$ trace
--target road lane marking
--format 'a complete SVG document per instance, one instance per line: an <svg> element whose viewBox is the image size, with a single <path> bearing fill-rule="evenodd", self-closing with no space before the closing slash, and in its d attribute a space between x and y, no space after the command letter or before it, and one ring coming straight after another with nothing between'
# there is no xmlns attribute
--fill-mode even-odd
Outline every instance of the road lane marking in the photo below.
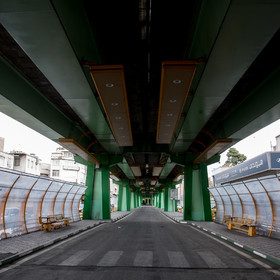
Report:
<svg viewBox="0 0 280 280"><path fill-rule="evenodd" d="M189 268L190 266L190 265L186 259L183 253L184 252L176 251L168 251L168 256L170 263L171 267L180 268Z"/></svg>
<svg viewBox="0 0 280 280"><path fill-rule="evenodd" d="M177 222L172 219L164 214L163 213L163 217L164 217L174 223L177 224Z"/></svg>
<svg viewBox="0 0 280 280"><path fill-rule="evenodd" d="M122 256L123 252L124 251L108 251L98 263L97 266L115 266L121 256Z"/></svg>
<svg viewBox="0 0 280 280"><path fill-rule="evenodd" d="M77 235L60 242L55 245L53 245L50 247L43 249L40 251L29 256L27 256L20 260L15 264L13 264L6 268L0 269L0 274L15 268L26 262L43 254L44 254L49 251L68 242L80 237L91 232L91 231L95 230L100 227L106 224L104 223L105 224L100 224L91 229L88 230L81 233Z"/></svg>
<svg viewBox="0 0 280 280"><path fill-rule="evenodd" d="M83 261L89 257L89 255L93 253L93 251L91 250L80 250L76 252L71 256L62 262L57 265L66 266L76 266Z"/></svg>
<svg viewBox="0 0 280 280"><path fill-rule="evenodd" d="M134 266L147 267L152 267L153 265L153 252L151 251L137 251L136 258L135 256L134 262Z"/></svg>
<svg viewBox="0 0 280 280"><path fill-rule="evenodd" d="M200 230L196 228L192 227L191 227L192 229L197 231L205 235L219 243L241 255L246 258L249 259L254 262L267 269L267 270L271 270L271 266L270 266L259 260L254 258L251 256L228 244Z"/></svg>
<svg viewBox="0 0 280 280"><path fill-rule="evenodd" d="M135 209L134 211L127 215L119 219L118 221L114 222L115 223L121 222L122 221L131 215L136 212Z"/></svg>
<svg viewBox="0 0 280 280"><path fill-rule="evenodd" d="M196 253L204 260L209 267L210 268L228 268L228 266L218 257L213 253L209 251L200 251Z"/></svg>

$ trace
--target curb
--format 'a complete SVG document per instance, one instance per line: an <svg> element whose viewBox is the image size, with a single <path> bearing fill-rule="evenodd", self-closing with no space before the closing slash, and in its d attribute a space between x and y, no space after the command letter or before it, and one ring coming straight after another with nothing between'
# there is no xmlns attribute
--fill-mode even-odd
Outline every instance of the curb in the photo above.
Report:
<svg viewBox="0 0 280 280"><path fill-rule="evenodd" d="M28 250L13 255L4 259L0 260L0 267L18 260L23 257L33 253L41 250L57 243L61 241L69 238L100 225L106 223L111 222L113 223L117 221L122 219L133 212L134 211L127 213L117 218L109 220L110 221L101 221L97 223L90 226L85 227L69 234L58 238L47 242L43 244Z"/></svg>
<svg viewBox="0 0 280 280"><path fill-rule="evenodd" d="M69 234L58 238L47 242L43 244L33 248L11 256L7 258L0 260L0 267L7 264L11 263L25 256L30 254L41 250L57 243L63 240L67 239L85 231L86 231L100 225L101 224L105 223L103 222L99 222L95 224L75 231L76 232L69 233Z"/></svg>
<svg viewBox="0 0 280 280"><path fill-rule="evenodd" d="M256 250L233 240L227 237L215 232L214 231L198 225L193 222L189 221L185 221L174 218L169 216L163 212L162 212L164 215L180 224L187 224L197 228L201 230L209 233L219 238L227 241L235 246L236 246L254 254L265 259L274 263L278 265L280 265L280 259L278 259L269 255L265 254L267 253L260 252Z"/></svg>

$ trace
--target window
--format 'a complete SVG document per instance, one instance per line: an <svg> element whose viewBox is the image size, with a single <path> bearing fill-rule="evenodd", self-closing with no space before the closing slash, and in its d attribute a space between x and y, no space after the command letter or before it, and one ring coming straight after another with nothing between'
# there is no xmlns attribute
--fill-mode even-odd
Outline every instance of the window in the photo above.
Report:
<svg viewBox="0 0 280 280"><path fill-rule="evenodd" d="M59 176L59 170L52 170L52 176L57 177Z"/></svg>
<svg viewBox="0 0 280 280"><path fill-rule="evenodd" d="M15 157L14 160L14 166L20 166L20 158L19 157Z"/></svg>
<svg viewBox="0 0 280 280"><path fill-rule="evenodd" d="M30 160L28 158L27 163L27 167L30 168Z"/></svg>

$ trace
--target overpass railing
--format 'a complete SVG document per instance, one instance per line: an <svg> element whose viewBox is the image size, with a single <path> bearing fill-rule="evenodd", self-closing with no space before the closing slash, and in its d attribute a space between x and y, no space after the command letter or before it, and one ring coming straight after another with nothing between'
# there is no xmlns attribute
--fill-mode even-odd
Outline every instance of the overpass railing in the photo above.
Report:
<svg viewBox="0 0 280 280"><path fill-rule="evenodd" d="M222 223L224 215L228 215L253 219L256 225L257 233L263 235L270 237L280 238L280 171L275 171L274 174L270 174L266 176L255 176L255 178L240 180L236 182L229 182L209 188L210 191L216 203L216 222Z"/></svg>
<svg viewBox="0 0 280 280"><path fill-rule="evenodd" d="M71 222L80 220L79 207L82 196L86 190L86 186L64 181L52 179L47 177L43 177L0 168L0 239L1 239L27 233L40 229L39 216L44 216L62 214L66 217L69 217Z"/></svg>

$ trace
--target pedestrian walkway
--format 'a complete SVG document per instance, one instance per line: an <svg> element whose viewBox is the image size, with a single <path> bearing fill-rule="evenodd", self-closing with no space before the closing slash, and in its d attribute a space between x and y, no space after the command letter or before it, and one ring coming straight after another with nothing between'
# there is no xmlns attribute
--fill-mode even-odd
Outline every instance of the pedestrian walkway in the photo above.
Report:
<svg viewBox="0 0 280 280"><path fill-rule="evenodd" d="M0 266L11 262L31 253L39 250L80 233L90 229L99 225L103 223L111 222L115 222L131 213L126 211L120 211L111 213L111 220L83 220L76 222L71 223L70 226L57 229L50 232L38 231L11 238L5 239L0 240Z"/></svg>
<svg viewBox="0 0 280 280"><path fill-rule="evenodd" d="M218 237L231 243L248 251L271 261L279 265L280 265L280 241L276 239L269 238L264 236L257 236L253 237L249 236L245 233L237 230L228 230L226 225L213 222L195 221L183 221L183 214L178 212L166 212L162 211L163 214L170 218L179 223L186 224L193 226Z"/></svg>

